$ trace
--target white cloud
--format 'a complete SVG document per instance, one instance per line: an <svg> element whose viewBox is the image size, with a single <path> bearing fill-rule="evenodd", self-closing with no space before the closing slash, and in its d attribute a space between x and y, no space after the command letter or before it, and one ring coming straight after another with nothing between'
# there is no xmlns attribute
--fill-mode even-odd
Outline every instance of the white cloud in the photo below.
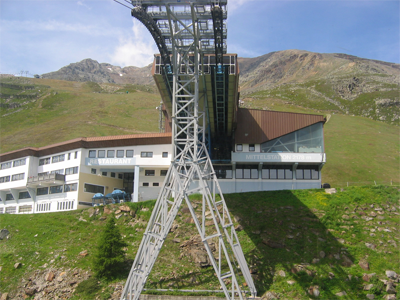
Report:
<svg viewBox="0 0 400 300"><path fill-rule="evenodd" d="M122 66L120 67L131 66L142 67L146 66L152 62L155 53L158 53L158 50L153 39L147 29L137 20L133 19L132 35L127 37L121 37L119 40L119 44L115 47L115 51L110 57L112 64Z"/></svg>
<svg viewBox="0 0 400 300"><path fill-rule="evenodd" d="M93 9L82 1L78 1L77 3L80 7L81 6L85 7L90 10Z"/></svg>

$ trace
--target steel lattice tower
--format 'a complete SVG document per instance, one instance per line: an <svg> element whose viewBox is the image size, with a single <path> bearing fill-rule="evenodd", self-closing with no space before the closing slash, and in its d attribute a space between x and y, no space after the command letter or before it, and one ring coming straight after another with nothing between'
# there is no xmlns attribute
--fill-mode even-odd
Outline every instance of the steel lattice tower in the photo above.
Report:
<svg viewBox="0 0 400 300"><path fill-rule="evenodd" d="M215 1L211 0L141 0L129 2L126 0L133 16L143 23L152 35L160 52L165 82L170 88L170 96L172 103L172 140L174 147L173 158L136 256L120 300L129 300L138 299L181 205L183 201L187 204L223 291L227 299L247 299L242 284L244 279L250 291L251 297L256 297L256 290L215 173L206 147L207 101L199 96L199 83L203 78L203 68L202 63L204 54L215 54L215 74L223 74L223 55L226 51L226 0ZM202 193L202 213L198 217L188 196L194 193ZM210 247L211 239L218 239L217 256L213 254ZM212 217L213 225L206 226L206 215ZM221 112L220 118L225 118Z"/></svg>

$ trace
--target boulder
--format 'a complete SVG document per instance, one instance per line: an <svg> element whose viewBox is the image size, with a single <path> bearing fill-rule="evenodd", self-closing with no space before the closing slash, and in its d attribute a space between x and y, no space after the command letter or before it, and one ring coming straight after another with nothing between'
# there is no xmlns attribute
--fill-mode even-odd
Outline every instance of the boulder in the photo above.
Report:
<svg viewBox="0 0 400 300"><path fill-rule="evenodd" d="M130 207L126 205L123 205L119 207L120 210L126 212L130 212Z"/></svg>
<svg viewBox="0 0 400 300"><path fill-rule="evenodd" d="M3 293L1 296L0 300L8 300L9 299L8 294L9 293Z"/></svg>
<svg viewBox="0 0 400 300"><path fill-rule="evenodd" d="M0 240L4 240L3 239L7 238L7 236L11 233L6 229L1 229L0 232Z"/></svg>
<svg viewBox="0 0 400 300"><path fill-rule="evenodd" d="M352 260L345 255L342 255L342 266L347 267L351 267L353 264Z"/></svg>
<svg viewBox="0 0 400 300"><path fill-rule="evenodd" d="M25 288L25 290L24 290L26 295L29 296L33 296L36 292L36 288Z"/></svg>
<svg viewBox="0 0 400 300"><path fill-rule="evenodd" d="M55 274L51 271L50 271L46 274L45 279L47 281L51 281L49 282L53 281L53 280L55 276Z"/></svg>
<svg viewBox="0 0 400 300"><path fill-rule="evenodd" d="M386 286L386 293L389 294L396 294L396 288L393 283L394 282L391 282L389 281Z"/></svg>
<svg viewBox="0 0 400 300"><path fill-rule="evenodd" d="M22 264L18 262L19 263L15 263L14 266L15 269L19 268Z"/></svg>
<svg viewBox="0 0 400 300"><path fill-rule="evenodd" d="M370 268L369 269L369 264L367 260L363 259L361 260L360 260L358 264L359 264L360 267L364 270L369 270Z"/></svg>
<svg viewBox="0 0 400 300"><path fill-rule="evenodd" d="M371 273L369 274L364 274L362 278L364 281L369 282L371 278L375 276L377 274L375 273Z"/></svg>
<svg viewBox="0 0 400 300"><path fill-rule="evenodd" d="M396 279L397 277L397 273L393 271L389 270L386 270L386 276L391 279Z"/></svg>

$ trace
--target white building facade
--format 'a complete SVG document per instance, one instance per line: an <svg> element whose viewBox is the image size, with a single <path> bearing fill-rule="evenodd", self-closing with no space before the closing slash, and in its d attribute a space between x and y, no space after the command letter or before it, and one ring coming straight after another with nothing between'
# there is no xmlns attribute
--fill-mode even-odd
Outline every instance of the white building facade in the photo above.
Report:
<svg viewBox="0 0 400 300"><path fill-rule="evenodd" d="M129 197L128 201L143 201L157 198L172 160L172 152L171 133L84 138L80 138L39 148L26 148L6 153L0 155L0 213L11 213L15 214L66 211L91 206L93 196L97 194L107 195L116 190L123 190ZM326 161L324 150L323 131L324 118L322 116L239 109L237 115L237 126L232 142L229 160L214 159L213 165L223 193L235 193L256 191L321 188L321 170ZM194 180L193 187L198 184Z"/></svg>

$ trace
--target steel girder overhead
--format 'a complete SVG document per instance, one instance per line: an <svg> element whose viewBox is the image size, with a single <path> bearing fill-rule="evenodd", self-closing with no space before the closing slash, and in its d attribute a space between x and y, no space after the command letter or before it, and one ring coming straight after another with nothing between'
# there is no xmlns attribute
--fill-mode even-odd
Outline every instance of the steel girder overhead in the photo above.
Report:
<svg viewBox="0 0 400 300"><path fill-rule="evenodd" d="M137 253L120 300L128 300L138 299L181 205L184 201L188 207L226 299L246 299L246 291L254 298L256 294L256 290L222 193L206 147L206 111L209 102L207 98L207 86L204 74L204 57L217 54L223 49L220 32L226 31L224 20L226 19L226 1L132 1L132 16L137 17L149 29L161 52L167 49L170 62L164 53L160 53L162 74L171 99L172 139L174 146L173 159ZM202 206L196 210L189 197L193 193L202 194ZM218 245L216 253L211 252L212 240ZM218 26L212 25L222 15L224 19ZM213 18L212 12L216 7L218 16ZM221 63L209 66L223 68ZM206 217L211 217L212 222L206 222ZM210 34L216 27L219 32ZM243 290L246 282L249 291ZM213 40L217 35L218 45Z"/></svg>

